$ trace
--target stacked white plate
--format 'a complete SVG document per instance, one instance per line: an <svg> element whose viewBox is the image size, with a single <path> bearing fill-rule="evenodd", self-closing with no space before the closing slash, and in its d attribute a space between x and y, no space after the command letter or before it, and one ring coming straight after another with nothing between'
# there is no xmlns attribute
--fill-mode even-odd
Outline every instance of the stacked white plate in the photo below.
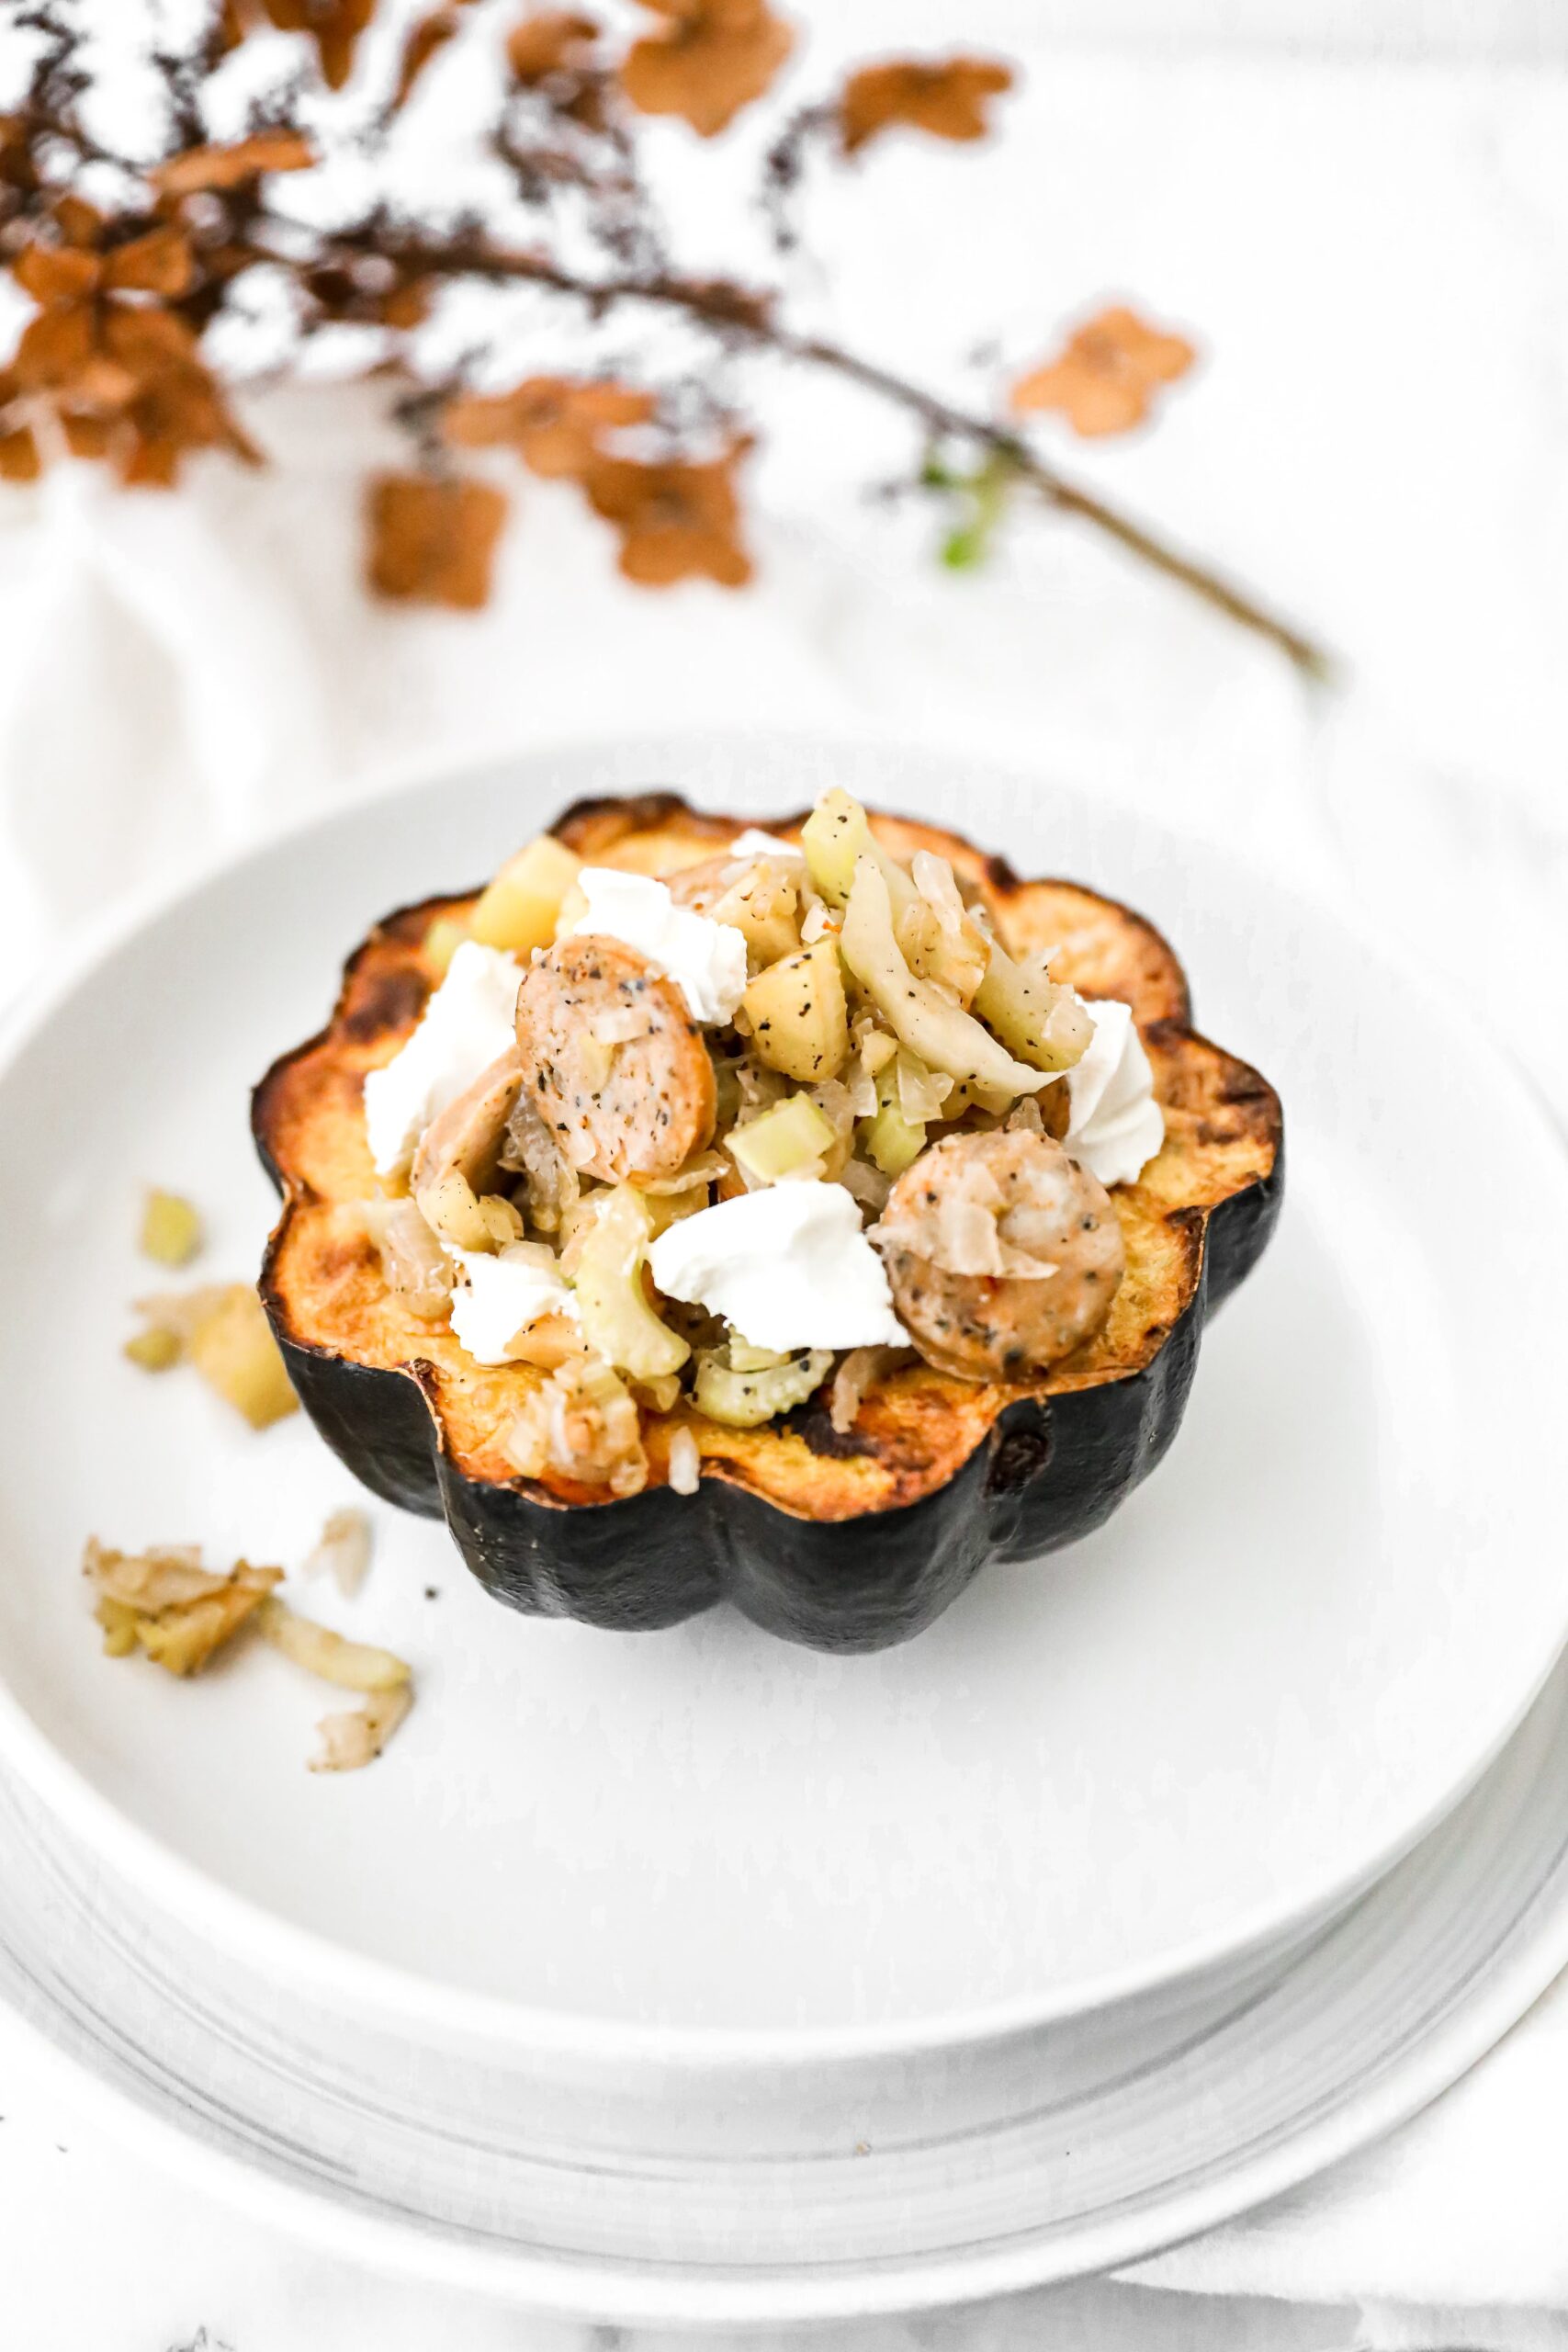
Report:
<svg viewBox="0 0 1568 2352"><path fill-rule="evenodd" d="M7 1437L0 1616L0 1995L94 2076L122 2120L332 2245L541 2304L618 2318L773 2320L946 2301L1127 2260L1275 2192L1408 2114L1481 2053L1568 1958L1568 1864L1555 1795L1568 1763L1568 1688L1551 1675L1568 1616L1552 1506L1562 1395L1552 1350L1568 1319L1562 1151L1524 1088L1461 1016L1380 950L1247 871L1041 784L917 753L774 740L660 740L565 753L355 810L268 847L94 947L13 1025L0 1078L0 1389ZM833 1659L774 1642L727 1611L654 1636L508 1616L471 1584L439 1527L376 1508L377 1566L354 1603L312 1584L304 1606L415 1661L420 1704L381 1764L333 1781L301 1769L321 1696L260 1645L189 1687L101 1655L76 1565L83 1542L204 1541L211 1557L299 1562L353 1485L299 1418L256 1438L183 1374L152 1381L121 1360L141 1183L173 1184L210 1211L214 1274L253 1272L273 1206L247 1140L247 1089L275 1054L321 1023L345 949L389 906L475 881L570 798L660 784L759 818L801 806L828 780L1132 901L1159 922L1189 966L1201 1022L1280 1087L1290 1136L1286 1211L1269 1256L1207 1336L1189 1418L1169 1459L1099 1536L1042 1565L988 1569L926 1635L882 1656Z"/></svg>

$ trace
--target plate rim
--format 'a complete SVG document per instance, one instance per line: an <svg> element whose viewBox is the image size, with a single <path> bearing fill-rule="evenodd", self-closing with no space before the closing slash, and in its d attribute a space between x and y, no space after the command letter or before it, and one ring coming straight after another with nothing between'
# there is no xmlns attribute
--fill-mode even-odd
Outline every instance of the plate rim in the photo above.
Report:
<svg viewBox="0 0 1568 2352"><path fill-rule="evenodd" d="M1466 1966L1412 2045L1364 2070L1357 2084L1255 2153L1244 2152L1194 2185L1154 2195L1167 2203L1089 2220L1052 2244L1032 2230L979 2251L961 2246L812 2273L650 2270L637 2259L518 2251L472 2241L417 2216L366 2210L254 2162L238 2144L189 2130L168 2099L160 2110L122 2079L109 2080L34 2014L6 1999L6 2015L45 2069L58 2069L93 2115L125 2145L145 2150L178 2177L340 2259L358 2260L450 2290L481 2294L545 2315L615 2324L709 2328L768 2323L791 2326L915 2313L1043 2288L1147 2262L1294 2189L1411 2120L1485 2056L1568 1967L1568 1834L1557 1829L1550 1859L1539 1861L1490 1936L1487 1958ZM1294 1954L1280 1981L1320 1965L1333 1938ZM1568 1690L1553 1698L1559 1719L1551 1741L1558 1758L1568 1747ZM1525 1802L1538 1815L1550 1776L1538 1768ZM1398 1932L1419 1942L1428 1924L1417 1904ZM0 1924L0 1963L14 1962Z"/></svg>
<svg viewBox="0 0 1568 2352"><path fill-rule="evenodd" d="M1560 1631L1529 1689L1511 1704L1464 1771L1394 1837L1285 1905L1262 1905L1149 1962L1010 2000L895 2022L816 2027L688 2026L556 2010L452 1984L346 1946L225 1885L118 1808L47 1737L13 1691L0 1664L0 1756L94 1849L189 1924L346 2002L372 2002L383 2016L411 2018L457 2039L657 2066L682 2057L740 2071L976 2047L1174 1989L1335 1915L1409 1856L1473 1791L1529 1713L1568 1644L1568 1596ZM813 757L874 757L984 775L1017 788L1045 785L1060 797L1088 805L1089 796L1020 763L881 731L769 726L763 729L656 728L559 740L446 769L418 768L222 849L131 897L66 940L0 1018L0 1113L12 1068L57 1012L122 945L248 865L362 820L367 808L459 793L523 768L634 761L651 775L730 750L740 759L763 737ZM1538 1135L1568 1208L1568 1151L1537 1086L1465 1008L1445 1002L1435 977L1402 942L1379 938L1360 915L1317 899L1237 850L1168 825L1119 797L1097 802L1144 837L1261 889L1311 922L1337 927L1372 965L1387 967L1455 1037L1457 1049L1492 1069Z"/></svg>

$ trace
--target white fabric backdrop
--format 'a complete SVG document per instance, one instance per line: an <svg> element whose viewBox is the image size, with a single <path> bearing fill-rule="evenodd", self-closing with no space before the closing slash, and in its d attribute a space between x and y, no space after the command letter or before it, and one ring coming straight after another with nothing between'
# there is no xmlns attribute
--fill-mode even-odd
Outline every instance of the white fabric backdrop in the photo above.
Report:
<svg viewBox="0 0 1568 2352"><path fill-rule="evenodd" d="M1004 152L982 160L893 148L831 224L841 310L878 352L936 367L987 324L1027 356L1062 312L1122 288L1201 332L1213 359L1147 441L1072 455L1111 490L1235 566L1334 639L1355 669L1353 695L1325 712L1274 658L1074 533L1022 519L991 574L954 581L930 565L920 518L874 514L854 496L872 442L866 416L794 384L769 391L779 446L761 468L758 589L640 596L617 581L604 537L562 492L526 484L493 607L479 618L373 610L358 594L354 483L377 447L367 400L325 388L269 400L255 419L278 462L264 478L208 467L175 498L118 496L75 469L0 502L0 915L16 981L63 931L127 889L336 795L367 795L390 776L625 726L707 720L835 722L1001 751L1243 846L1387 922L1481 1002L1568 1123L1568 90L1526 74L1040 55ZM1087 2341L1130 2346L1568 2345L1568 1994L1560 1989L1488 2064L1384 2150L1118 2285L854 2335L865 2348ZM190 2341L200 2324L236 2352L577 2346L579 2332L415 2293L300 2253L122 2163L109 2137L0 2030L0 2311L29 2352L132 2352Z"/></svg>

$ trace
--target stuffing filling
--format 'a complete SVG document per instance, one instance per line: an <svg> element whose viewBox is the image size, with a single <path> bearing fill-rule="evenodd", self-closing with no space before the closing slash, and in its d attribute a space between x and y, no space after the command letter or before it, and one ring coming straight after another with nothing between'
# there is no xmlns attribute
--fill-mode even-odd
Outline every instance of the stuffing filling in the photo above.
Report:
<svg viewBox="0 0 1568 2352"><path fill-rule="evenodd" d="M1103 1324L1123 1269L1112 1186L1135 1181L1164 1138L1148 1062L1126 1006L1088 1003L1035 961L1012 957L946 860L922 849L904 865L879 842L860 804L838 789L825 795L794 842L748 831L707 861L660 877L582 866L564 842L542 835L507 863L460 927L446 914L429 944L446 976L414 1036L367 1084L380 1193L362 1212L389 1287L419 1320L446 1325L475 1362L534 1367L498 1440L519 1476L632 1496L656 1476L691 1494L716 1428L754 1428L821 1396L833 1429L847 1436L876 1386L919 1361L973 1381L1028 1381L1085 1342ZM504 1035L495 1009L515 1000L514 1035Z"/></svg>

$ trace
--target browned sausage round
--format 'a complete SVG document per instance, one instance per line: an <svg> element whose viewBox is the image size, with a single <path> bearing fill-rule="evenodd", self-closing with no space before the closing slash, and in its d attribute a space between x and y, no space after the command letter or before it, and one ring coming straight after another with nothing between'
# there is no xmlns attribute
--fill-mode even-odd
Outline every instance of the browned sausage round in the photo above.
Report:
<svg viewBox="0 0 1568 2352"><path fill-rule="evenodd" d="M939 1370L974 1379L1022 1380L1067 1354L1103 1322L1124 1270L1124 1249L1117 1214L1103 1186L1049 1136L1022 1130L954 1135L923 1153L897 1181L875 1237L883 1249L897 1313L924 1358Z"/></svg>
<svg viewBox="0 0 1568 2352"><path fill-rule="evenodd" d="M522 1066L514 1046L502 1055L435 1117L418 1142L411 1171L410 1188L416 1199L453 1173L461 1173L477 1193L491 1189L510 1118L521 1089Z"/></svg>
<svg viewBox="0 0 1568 2352"><path fill-rule="evenodd" d="M609 1182L671 1175L711 1139L716 1111L714 1073L707 1051L677 986L618 941L589 934L560 940L523 976L515 1027L526 1088L568 1159L583 1172Z"/></svg>

